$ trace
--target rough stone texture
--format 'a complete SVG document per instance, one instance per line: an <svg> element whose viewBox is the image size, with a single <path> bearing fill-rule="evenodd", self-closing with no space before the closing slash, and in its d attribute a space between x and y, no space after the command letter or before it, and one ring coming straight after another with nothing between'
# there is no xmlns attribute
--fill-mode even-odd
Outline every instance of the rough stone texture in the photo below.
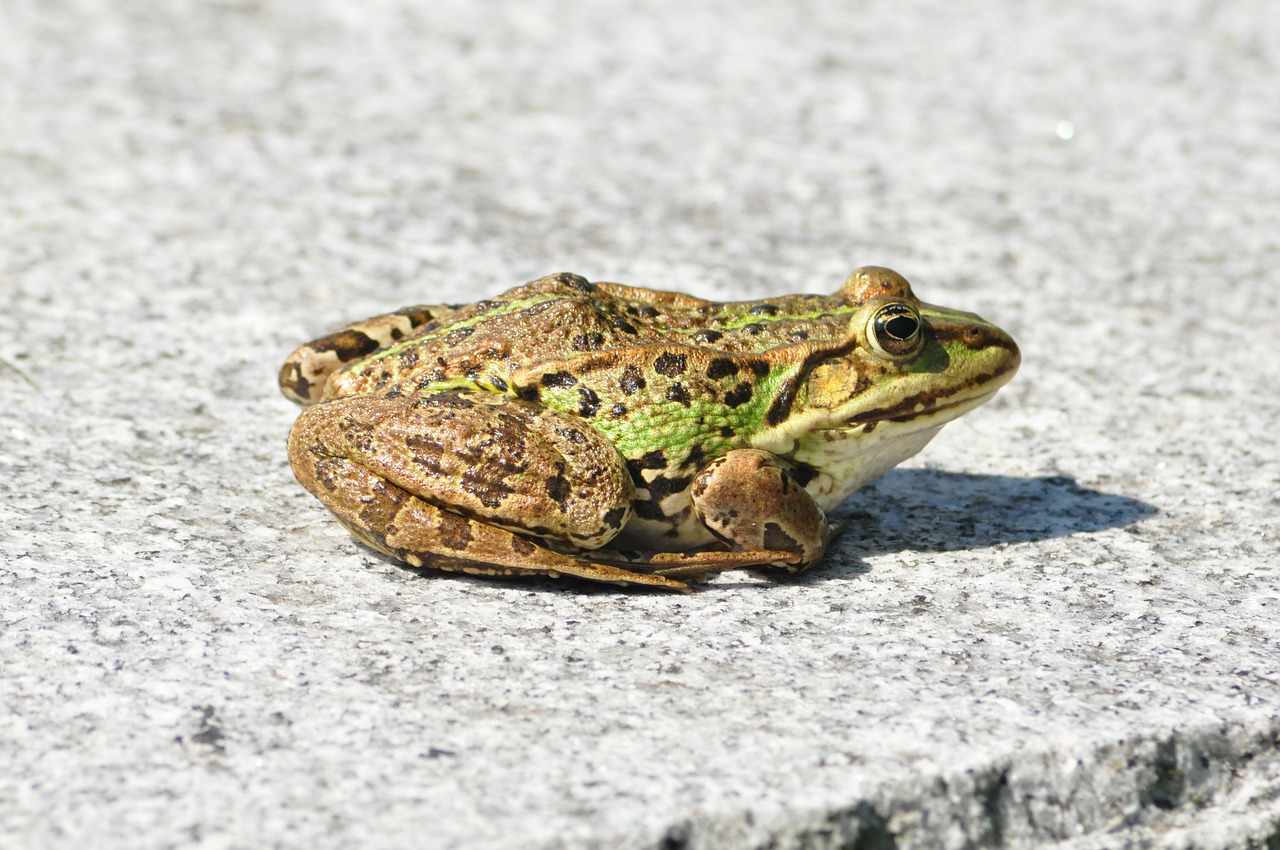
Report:
<svg viewBox="0 0 1280 850"><path fill-rule="evenodd" d="M875 848L1280 848L1280 388L1279 32L1271 3L1256 2L756 2L492 3L6 0L0 21L0 847ZM274 371L292 346L342 322L412 302L469 300L555 270L724 298L833 289L855 264L895 266L930 300L975 310L1009 328L1025 347L1024 371L994 404L950 427L920 458L854 497L840 513L850 529L821 571L782 585L729 573L686 598L546 583L513 584L412 574L361 550L291 478L283 453L293 409L274 390Z"/></svg>

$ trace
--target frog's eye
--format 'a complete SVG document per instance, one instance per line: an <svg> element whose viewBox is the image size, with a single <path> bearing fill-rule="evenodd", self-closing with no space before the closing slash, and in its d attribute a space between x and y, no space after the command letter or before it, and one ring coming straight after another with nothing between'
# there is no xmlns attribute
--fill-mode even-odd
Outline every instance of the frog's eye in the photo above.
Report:
<svg viewBox="0 0 1280 850"><path fill-rule="evenodd" d="M899 358L915 353L921 345L923 338L923 325L919 315L913 307L906 303L896 302L881 306L872 316L867 327L867 337L873 349L882 355L892 358Z"/></svg>

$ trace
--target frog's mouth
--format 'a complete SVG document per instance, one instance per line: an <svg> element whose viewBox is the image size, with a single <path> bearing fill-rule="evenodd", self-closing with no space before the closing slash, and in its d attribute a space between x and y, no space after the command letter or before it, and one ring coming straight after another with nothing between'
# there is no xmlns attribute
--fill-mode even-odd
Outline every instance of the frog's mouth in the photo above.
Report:
<svg viewBox="0 0 1280 850"><path fill-rule="evenodd" d="M922 393L905 398L890 406L857 413L843 421L844 428L862 427L861 433L868 433L882 423L894 423L894 431L909 431L940 426L964 414L991 399L1001 387L1012 377L1012 373L987 381L962 394L945 397L932 393Z"/></svg>

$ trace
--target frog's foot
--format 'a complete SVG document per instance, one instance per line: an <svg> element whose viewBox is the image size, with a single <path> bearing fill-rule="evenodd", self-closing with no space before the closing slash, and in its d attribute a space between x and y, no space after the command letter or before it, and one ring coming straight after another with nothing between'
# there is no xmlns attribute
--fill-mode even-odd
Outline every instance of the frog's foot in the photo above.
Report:
<svg viewBox="0 0 1280 850"><path fill-rule="evenodd" d="M304 406L312 405L322 400L325 386L330 375L352 362L360 359L409 335L428 322L450 316L456 308L444 305L418 305L353 323L298 348L286 360L279 373L278 384L284 395L293 401Z"/></svg>
<svg viewBox="0 0 1280 850"><path fill-rule="evenodd" d="M796 553L779 550L738 551L710 550L687 552L637 552L622 550L602 549L591 553L594 559L605 562L647 567L647 574L672 578L703 578L708 573L763 566L796 565L800 558Z"/></svg>
<svg viewBox="0 0 1280 850"><path fill-rule="evenodd" d="M754 449L737 449L726 453L707 464L692 483L692 497L695 510L712 534L740 553L786 553L787 557L770 561L756 560L755 565L767 564L793 573L803 571L822 557L829 535L829 529L824 513L810 495L791 476L782 462L772 454Z"/></svg>

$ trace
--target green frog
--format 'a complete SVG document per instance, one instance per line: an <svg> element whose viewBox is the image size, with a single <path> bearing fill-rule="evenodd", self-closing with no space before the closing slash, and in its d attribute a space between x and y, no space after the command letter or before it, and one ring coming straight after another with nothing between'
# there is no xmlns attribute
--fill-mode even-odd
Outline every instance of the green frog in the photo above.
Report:
<svg viewBox="0 0 1280 850"><path fill-rule="evenodd" d="M559 576L685 591L714 571L744 567L785 574L805 570L821 558L832 533L826 514L857 489L923 448L942 426L991 398L1016 373L1021 355L1011 336L975 315L920 302L903 276L882 267L857 268L833 295L789 295L752 301L716 302L678 293L589 281L572 273L553 274L472 304L416 306L358 322L298 348L283 365L278 382L285 395L304 406L289 437L289 458L296 476L360 542L413 566L496 576Z"/></svg>

